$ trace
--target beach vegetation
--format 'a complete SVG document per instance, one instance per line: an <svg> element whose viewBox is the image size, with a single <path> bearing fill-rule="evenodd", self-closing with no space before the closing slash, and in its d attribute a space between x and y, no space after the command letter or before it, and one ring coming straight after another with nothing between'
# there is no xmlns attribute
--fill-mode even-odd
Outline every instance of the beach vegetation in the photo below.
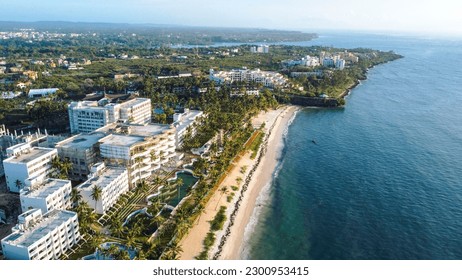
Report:
<svg viewBox="0 0 462 280"><path fill-rule="evenodd" d="M213 220L210 221L210 227L212 231L216 231L224 229L223 228L223 226L226 220L226 213L225 215L226 208L225 206L221 206L219 211L217 213Z"/></svg>

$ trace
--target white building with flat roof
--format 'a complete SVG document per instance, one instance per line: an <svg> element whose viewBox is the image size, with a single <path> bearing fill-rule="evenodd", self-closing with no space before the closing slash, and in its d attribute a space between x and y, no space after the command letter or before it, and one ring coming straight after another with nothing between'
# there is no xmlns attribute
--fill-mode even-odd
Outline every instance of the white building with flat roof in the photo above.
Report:
<svg viewBox="0 0 462 280"><path fill-rule="evenodd" d="M98 132L103 132L108 133L106 137L100 140L100 156L106 160L118 164L122 164L128 168L130 183L132 187L138 180L143 180L150 177L157 169L166 164L176 156L175 127L168 125L159 125L153 124L145 125L123 124L112 124L98 130Z"/></svg>
<svg viewBox="0 0 462 280"><path fill-rule="evenodd" d="M48 95L56 93L59 89L57 88L45 88L41 89L30 89L28 96L30 98L36 98L48 96Z"/></svg>
<svg viewBox="0 0 462 280"><path fill-rule="evenodd" d="M77 213L65 210L53 210L43 215L41 209L32 209L18 216L18 224L12 229L13 233L1 240L3 253L6 259L15 260L46 260L57 259L76 244L80 239L79 227Z"/></svg>
<svg viewBox="0 0 462 280"><path fill-rule="evenodd" d="M102 132L92 132L90 133L79 134L57 143L56 148L58 150L58 154L61 159L68 159L72 163L72 167L68 175L71 180L79 181L83 181L87 179L88 173L89 175L91 166L99 161L99 140L105 137L107 135Z"/></svg>
<svg viewBox="0 0 462 280"><path fill-rule="evenodd" d="M20 192L20 199L22 212L25 212L31 209L41 209L42 213L45 213L55 209L64 210L71 208L71 181L67 180L55 179L49 178L42 182L33 183L23 188Z"/></svg>
<svg viewBox="0 0 462 280"><path fill-rule="evenodd" d="M128 173L127 169L124 167L117 167L107 166L103 163L98 163L92 167L92 173L89 175L89 179L76 187L82 196L82 200L87 202L90 207L94 209L96 213L103 214L115 203L120 196L129 190ZM101 190L101 198L96 201L92 198L93 189L95 186Z"/></svg>
<svg viewBox="0 0 462 280"><path fill-rule="evenodd" d="M21 150L21 152L4 160L3 163L7 186L9 191L19 193L21 189L25 186L26 179L35 180L44 180L49 174L53 172L52 164L52 159L58 155L56 149L39 147L29 147L29 148Z"/></svg>
<svg viewBox="0 0 462 280"><path fill-rule="evenodd" d="M69 120L71 133L89 133L108 124L116 122L126 122L138 124L146 124L150 122L152 117L151 100L147 98L136 98L126 102L117 104L111 103L108 104L102 101L98 102L94 101L86 101L72 102L68 107Z"/></svg>
<svg viewBox="0 0 462 280"><path fill-rule="evenodd" d="M199 124L199 120L202 115L203 117L203 112L196 110L190 110L186 109L184 113L175 113L173 117L174 119L174 125L176 129L175 134L176 145L177 149L181 149L183 142L184 137L189 128L192 138L196 133L195 125Z"/></svg>
<svg viewBox="0 0 462 280"><path fill-rule="evenodd" d="M94 101L81 101L77 102L73 102L68 106L68 110L70 126L71 133L88 133L115 121L113 118L110 118L108 108L98 106L98 103Z"/></svg>
<svg viewBox="0 0 462 280"><path fill-rule="evenodd" d="M254 82L262 84L266 87L271 88L282 87L286 85L288 81L282 74L275 72L268 71L264 71L257 69L250 70L246 68L240 69L234 69L230 71L220 71L216 72L212 69L210 69L209 79L216 82L219 84L229 84L235 82Z"/></svg>

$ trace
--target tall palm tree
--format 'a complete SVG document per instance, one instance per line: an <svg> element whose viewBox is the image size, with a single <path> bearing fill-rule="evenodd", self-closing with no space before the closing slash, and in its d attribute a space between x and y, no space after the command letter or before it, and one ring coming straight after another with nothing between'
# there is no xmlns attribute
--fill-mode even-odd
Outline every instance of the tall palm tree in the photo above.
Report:
<svg viewBox="0 0 462 280"><path fill-rule="evenodd" d="M184 181L183 183L183 179L179 178L176 181L177 192L178 200L180 199L180 189L183 185Z"/></svg>
<svg viewBox="0 0 462 280"><path fill-rule="evenodd" d="M221 194L219 199L216 205L215 209L216 211L217 207L221 200L223 195L228 193L228 189L227 186L224 186L219 189L219 190Z"/></svg>
<svg viewBox="0 0 462 280"><path fill-rule="evenodd" d="M74 208L78 206L82 198L82 196L78 189L76 188L72 188L71 193L71 199Z"/></svg>
<svg viewBox="0 0 462 280"><path fill-rule="evenodd" d="M115 235L117 237L122 237L124 228L123 229L122 222L116 217L111 217L110 221L110 226L111 234Z"/></svg>
<svg viewBox="0 0 462 280"><path fill-rule="evenodd" d="M179 259L180 255L183 251L180 245L174 244L169 244L165 249L165 250L162 256L161 255L161 259L166 260L175 260Z"/></svg>
<svg viewBox="0 0 462 280"><path fill-rule="evenodd" d="M100 200L102 195L102 191L100 187L96 185L95 184L92 188L91 197L95 202L95 205L94 209L96 213L97 210L97 204L99 200Z"/></svg>

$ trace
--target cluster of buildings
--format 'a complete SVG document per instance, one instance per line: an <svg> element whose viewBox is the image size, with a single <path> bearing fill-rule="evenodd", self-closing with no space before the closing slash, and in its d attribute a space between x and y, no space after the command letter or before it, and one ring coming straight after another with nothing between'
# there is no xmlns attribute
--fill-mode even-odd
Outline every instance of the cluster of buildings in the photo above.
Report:
<svg viewBox="0 0 462 280"><path fill-rule="evenodd" d="M68 108L73 136L54 143L48 147L38 146L41 136L33 137L29 135L30 140L6 148L6 158L3 163L8 190L20 194L21 208L23 212L18 218L18 225L13 228L13 233L2 240L2 251L7 259L57 259L79 241L80 237L77 214L69 210L72 206L71 195L72 191L71 180L83 182L75 187L85 202L99 214L104 214L117 200L120 196L134 187L137 183L150 177L163 166L176 165L176 149L180 147L186 132L194 133L194 124L201 120L202 112L186 110L174 115L174 125L161 125L151 123L151 99L137 98L121 104L112 104L106 100L91 103L83 102L72 102ZM57 158L71 162L72 166L68 172L69 180L53 178L57 174L53 167L53 161ZM95 201L93 194L95 187L101 191L100 198ZM6 131L5 135L13 139L19 137Z"/></svg>
<svg viewBox="0 0 462 280"><path fill-rule="evenodd" d="M230 71L220 71L216 72L212 69L210 69L209 79L216 82L218 84L230 84L234 82L255 82L261 84L266 87L271 88L278 88L283 87L287 84L288 80L281 74L276 72L264 71L259 69L255 69L251 70L244 67L240 69L234 69Z"/></svg>
<svg viewBox="0 0 462 280"><path fill-rule="evenodd" d="M302 66L311 67L315 67L320 65L320 61L318 57L313 57L308 55L301 58L302 59L292 60L286 60L282 61L282 65L286 67Z"/></svg>
<svg viewBox="0 0 462 280"><path fill-rule="evenodd" d="M353 64L354 63L358 63L359 59L359 57L352 53L346 51L344 52L340 52L332 54L327 53L325 52L321 52L320 57L320 62L321 60L323 66L326 67L334 68L339 70L343 70L345 67L347 63Z"/></svg>
<svg viewBox="0 0 462 280"><path fill-rule="evenodd" d="M267 45L261 45L257 46L251 46L250 48L250 52L253 53L269 53L269 46Z"/></svg>
<svg viewBox="0 0 462 280"><path fill-rule="evenodd" d="M0 32L0 39L3 40L15 39L20 38L20 39L37 40L56 39L68 37L78 37L82 35L77 33L72 33L68 34L62 33L50 32L46 31L42 32L36 31L32 29L21 29L18 31L6 31Z"/></svg>
<svg viewBox="0 0 462 280"><path fill-rule="evenodd" d="M318 57L310 56L308 55L300 59L290 60L286 60L282 61L282 65L285 67L303 66L308 67L325 66L323 67L334 68L339 70L343 70L347 64L351 64L358 63L359 57L353 53L345 51L346 52L340 52L332 54L322 51ZM314 71L311 75L315 75Z"/></svg>

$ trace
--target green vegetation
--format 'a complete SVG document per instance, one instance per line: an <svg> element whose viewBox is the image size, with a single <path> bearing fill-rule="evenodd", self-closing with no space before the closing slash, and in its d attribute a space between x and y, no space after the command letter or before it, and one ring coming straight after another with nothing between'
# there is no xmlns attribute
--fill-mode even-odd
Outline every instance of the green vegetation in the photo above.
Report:
<svg viewBox="0 0 462 280"><path fill-rule="evenodd" d="M264 133L262 131L258 131L255 137L256 138L253 138L249 148L252 153L250 158L253 159L255 158L258 152L260 146L262 142L264 137Z"/></svg>
<svg viewBox="0 0 462 280"><path fill-rule="evenodd" d="M225 206L221 206L215 217L211 222L210 220L210 227L212 231L216 231L224 229L223 228L224 223L226 220L226 216L225 214L226 208Z"/></svg>

